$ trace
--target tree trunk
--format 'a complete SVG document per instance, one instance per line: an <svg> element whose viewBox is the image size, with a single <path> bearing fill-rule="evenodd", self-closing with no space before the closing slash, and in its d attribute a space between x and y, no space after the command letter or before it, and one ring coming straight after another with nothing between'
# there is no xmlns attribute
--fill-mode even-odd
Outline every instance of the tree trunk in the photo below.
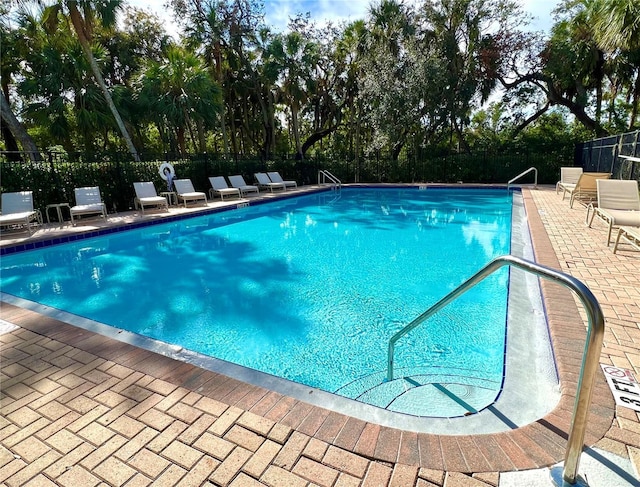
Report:
<svg viewBox="0 0 640 487"><path fill-rule="evenodd" d="M139 156L109 92L100 70L90 48L89 41L85 33L84 22L75 1L67 1L66 4L69 10L71 19L75 30L84 53L91 66L92 72L114 117L127 146L135 161L140 161Z"/></svg>
<svg viewBox="0 0 640 487"><path fill-rule="evenodd" d="M633 98L632 103L632 109L630 117L629 126L629 130L633 130L636 126L636 120L638 116L638 113L640 101L640 73L638 73L634 86Z"/></svg>
<svg viewBox="0 0 640 487"><path fill-rule="evenodd" d="M229 154L229 145L226 122L226 99L224 87L224 82L222 70L222 57L221 53L222 51L220 42L218 40L214 45L214 53L216 77L222 92L222 105L220 115L220 125L222 136L224 157L226 158Z"/></svg>
<svg viewBox="0 0 640 487"><path fill-rule="evenodd" d="M178 127L177 126L176 133L177 141L178 145L178 149L180 153L181 158L185 157L186 153L185 140L185 128L182 126Z"/></svg>
<svg viewBox="0 0 640 487"><path fill-rule="evenodd" d="M299 132L298 119L298 112L297 108L293 102L291 105L291 109L292 127L296 149L296 159L304 159L301 147Z"/></svg>
<svg viewBox="0 0 640 487"><path fill-rule="evenodd" d="M2 137L5 141L5 145L7 150L10 154L8 156L9 160L20 160L20 154L18 154L20 149L17 141L13 134L4 120L0 117L0 131ZM5 78L2 82L2 92L8 104L10 105L9 88Z"/></svg>
<svg viewBox="0 0 640 487"><path fill-rule="evenodd" d="M11 133L20 143L22 147L22 150L28 152L31 159L37 161L43 160L35 143L13 113L7 100L3 94L0 94L0 115L2 120L6 125Z"/></svg>

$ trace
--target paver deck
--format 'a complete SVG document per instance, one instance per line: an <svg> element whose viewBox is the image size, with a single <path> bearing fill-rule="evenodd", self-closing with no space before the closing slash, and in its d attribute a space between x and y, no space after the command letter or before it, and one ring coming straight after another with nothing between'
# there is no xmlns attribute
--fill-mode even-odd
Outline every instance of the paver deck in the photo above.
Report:
<svg viewBox="0 0 640 487"><path fill-rule="evenodd" d="M99 485L260 486L499 486L500 472L529 469L555 464L563 459L586 334L584 317L570 291L543 280L541 284L561 380L562 398L552 413L525 427L497 434L448 436L415 433L369 423L308 404L286 396L119 342L6 303L0 304L0 318L18 327L1 335L0 387L0 486L95 486ZM615 255L606 245L606 227L598 222L589 230L584 223L585 207L570 206L550 188L523 191L537 261L577 277L594 292L604 311L607 323L601 362L640 371L640 252L623 244ZM596 380L585 443L630 458L636 466L640 465L640 420L633 410L616 406L601 373Z"/></svg>

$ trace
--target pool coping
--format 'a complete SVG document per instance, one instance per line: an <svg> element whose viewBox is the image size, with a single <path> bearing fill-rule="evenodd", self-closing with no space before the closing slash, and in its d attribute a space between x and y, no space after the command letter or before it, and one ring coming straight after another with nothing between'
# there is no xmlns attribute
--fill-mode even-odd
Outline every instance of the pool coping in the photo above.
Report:
<svg viewBox="0 0 640 487"><path fill-rule="evenodd" d="M227 377L107 338L5 303L0 304L4 320L16 322L22 327L87 352L157 378L171 382L203 395L259 415L268 414L269 418L302 433L371 459L414 465L431 469L464 472L491 472L528 469L551 465L563 459L574 404L579 368L582 359L586 330L570 291L543 280L540 284L561 383L561 400L552 412L534 423L503 433L452 436L410 432L366 422ZM614 418L613 400L603 377L599 371L594 387L585 443L591 446L606 434ZM525 188L523 195L536 262L558 269L559 263L530 194Z"/></svg>

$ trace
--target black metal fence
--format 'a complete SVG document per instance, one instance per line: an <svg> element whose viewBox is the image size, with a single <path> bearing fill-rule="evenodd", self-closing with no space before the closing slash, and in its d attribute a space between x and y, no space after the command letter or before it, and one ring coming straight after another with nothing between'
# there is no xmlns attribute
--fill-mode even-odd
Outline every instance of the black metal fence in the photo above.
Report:
<svg viewBox="0 0 640 487"><path fill-rule="evenodd" d="M357 158L353 157L340 158L318 157L302 160L284 156L272 161L265 161L257 157L226 156L206 154L193 155L187 158L176 158L169 154L158 154L155 158L145 155L140 163L131 161L130 155L110 156L103 155L91 157L52 152L41 153L40 161L28 153L0 152L0 188L2 192L29 190L34 191L34 205L42 210L49 204L60 202L74 203L73 188L87 186L98 186L110 212L125 211L133 207L134 192L132 183L138 181L153 181L158 192L166 190L166 183L157 172L161 163L171 162L178 178L190 178L198 191L207 191L210 187L208 176L242 174L248 183L253 182L253 174L259 171L276 170L286 179L294 179L300 184L316 184L319 169L328 170L344 183L361 182L396 182L490 183L503 184L530 167L537 167L539 183L556 183L560 167L572 164L573 151L565 149L542 153L517 152L461 154L436 156L414 155L395 160L382 154L374 154ZM526 183L534 179L531 175L518 182Z"/></svg>
<svg viewBox="0 0 640 487"><path fill-rule="evenodd" d="M595 172L610 172L615 179L636 180L640 182L640 130L592 140L578 145L576 149L576 158L575 165L583 167L584 171Z"/></svg>

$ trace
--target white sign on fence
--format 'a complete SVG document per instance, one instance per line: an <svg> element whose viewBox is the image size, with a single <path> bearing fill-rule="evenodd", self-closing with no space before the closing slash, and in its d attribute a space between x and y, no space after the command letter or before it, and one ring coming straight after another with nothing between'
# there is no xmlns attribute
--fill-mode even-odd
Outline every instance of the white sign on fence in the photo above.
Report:
<svg viewBox="0 0 640 487"><path fill-rule="evenodd" d="M600 364L604 373L606 379L610 387L615 400L616 404L630 408L640 413L640 386L634 376L632 371L610 365Z"/></svg>

